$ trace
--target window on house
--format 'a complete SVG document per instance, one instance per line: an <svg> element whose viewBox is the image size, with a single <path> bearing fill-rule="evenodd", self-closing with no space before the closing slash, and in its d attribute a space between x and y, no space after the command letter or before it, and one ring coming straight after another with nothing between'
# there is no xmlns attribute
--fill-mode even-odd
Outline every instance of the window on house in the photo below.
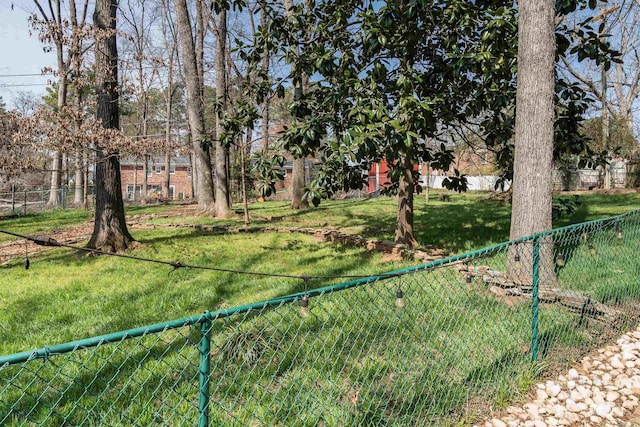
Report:
<svg viewBox="0 0 640 427"><path fill-rule="evenodd" d="M187 169L187 176L190 177L192 176L192 169L193 168L189 167Z"/></svg>
<svg viewBox="0 0 640 427"><path fill-rule="evenodd" d="M173 175L176 173L176 167L174 166L170 166L170 174Z"/></svg>
<svg viewBox="0 0 640 427"><path fill-rule="evenodd" d="M142 186L140 185L136 185L135 188L135 195L134 192L134 186L130 184L127 184L126 189L126 198L129 200L134 200L134 197L140 197L141 193Z"/></svg>
<svg viewBox="0 0 640 427"><path fill-rule="evenodd" d="M147 175L148 177L152 176L152 173L153 171L151 167L147 166Z"/></svg>
<svg viewBox="0 0 640 427"><path fill-rule="evenodd" d="M155 166L155 172L156 174L160 174L162 171L162 167L160 166Z"/></svg>

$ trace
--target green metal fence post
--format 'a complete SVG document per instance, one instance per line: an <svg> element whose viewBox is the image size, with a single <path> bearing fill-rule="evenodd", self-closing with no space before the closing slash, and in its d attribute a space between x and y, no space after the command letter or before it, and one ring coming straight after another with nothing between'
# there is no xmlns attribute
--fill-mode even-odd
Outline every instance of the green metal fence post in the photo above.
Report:
<svg viewBox="0 0 640 427"><path fill-rule="evenodd" d="M538 339L538 332L539 326L538 322L539 310L539 273L540 251L540 237L538 236L533 239L533 253L532 260L533 258L532 275L532 325L531 348L531 358L532 362L536 362L539 344Z"/></svg>
<svg viewBox="0 0 640 427"><path fill-rule="evenodd" d="M201 324L200 360L199 381L199 427L209 427L209 385L210 363L210 333L212 324L210 320L204 320Z"/></svg>

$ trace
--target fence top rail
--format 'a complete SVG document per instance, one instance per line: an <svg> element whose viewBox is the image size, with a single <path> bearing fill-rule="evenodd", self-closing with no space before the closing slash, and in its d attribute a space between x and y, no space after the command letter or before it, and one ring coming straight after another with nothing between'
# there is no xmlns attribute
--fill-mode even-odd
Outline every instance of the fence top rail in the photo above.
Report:
<svg viewBox="0 0 640 427"><path fill-rule="evenodd" d="M275 306L279 306L300 300L303 296L314 297L372 283L377 281L396 277L422 271L427 271L457 263L503 249L519 243L538 241L545 237L591 226L618 222L624 218L640 214L640 209L627 213L553 229L446 258L407 268L333 285L313 289L267 300L218 310L211 312L207 311L201 314L93 337L16 353L0 357L0 367L21 363L36 359L45 359L53 355L57 355L124 340L197 324L206 321L212 321L225 318L255 310L260 310Z"/></svg>

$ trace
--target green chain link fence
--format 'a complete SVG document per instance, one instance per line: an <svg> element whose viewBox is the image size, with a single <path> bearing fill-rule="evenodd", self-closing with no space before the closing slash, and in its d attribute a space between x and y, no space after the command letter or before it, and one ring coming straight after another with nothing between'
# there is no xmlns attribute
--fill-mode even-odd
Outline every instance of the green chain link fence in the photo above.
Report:
<svg viewBox="0 0 640 427"><path fill-rule="evenodd" d="M0 357L0 426L134 426L260 426L445 425L474 422L487 413L525 395L542 371L549 373L562 369L582 355L636 325L640 311L640 210L624 215L558 229L405 270L261 302L83 340Z"/></svg>

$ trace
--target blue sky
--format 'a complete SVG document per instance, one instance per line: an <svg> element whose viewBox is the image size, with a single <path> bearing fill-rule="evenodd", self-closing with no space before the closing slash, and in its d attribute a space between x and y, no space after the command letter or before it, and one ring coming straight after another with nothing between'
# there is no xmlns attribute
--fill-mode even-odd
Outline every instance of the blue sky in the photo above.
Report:
<svg viewBox="0 0 640 427"><path fill-rule="evenodd" d="M18 74L39 74L44 66L52 66L55 62L55 57L53 53L43 53L43 46L39 41L36 34L29 36L28 12L33 10L34 6L32 0L0 0L0 95L10 108L17 93L21 91L30 91L42 96L45 92L45 85L51 76L23 76L7 77ZM13 10L10 6L14 4Z"/></svg>

